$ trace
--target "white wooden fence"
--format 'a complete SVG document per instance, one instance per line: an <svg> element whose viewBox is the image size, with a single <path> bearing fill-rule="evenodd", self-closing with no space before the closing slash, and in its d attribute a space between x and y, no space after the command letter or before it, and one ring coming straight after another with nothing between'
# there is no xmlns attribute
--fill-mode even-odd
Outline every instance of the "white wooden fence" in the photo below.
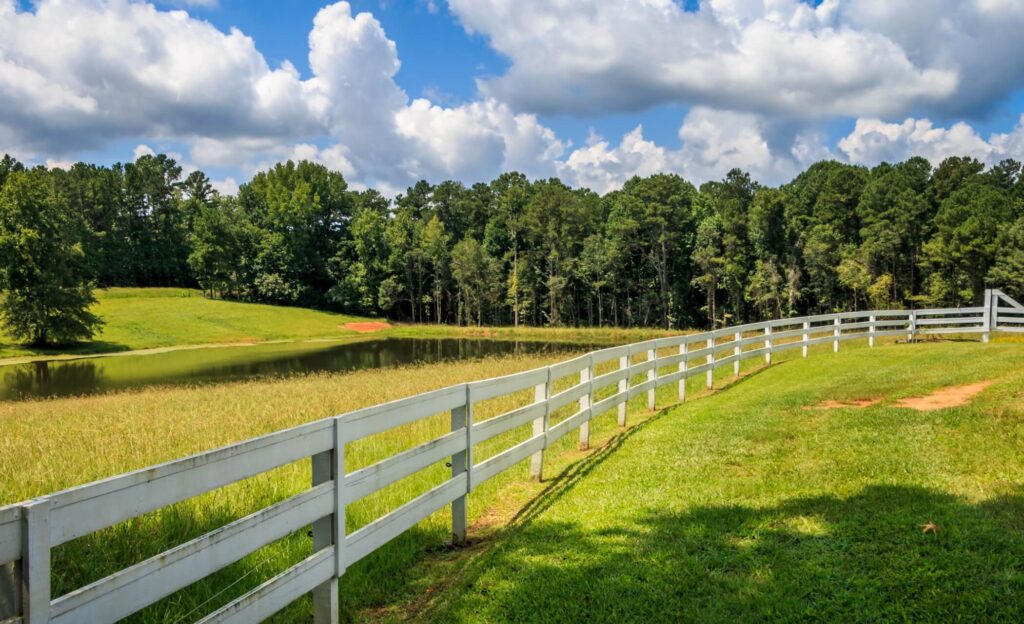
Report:
<svg viewBox="0 0 1024 624"><path fill-rule="evenodd" d="M527 458L532 476L541 476L544 449L576 429L582 446L589 444L589 421L615 408L619 425L625 425L627 400L646 394L648 408L655 408L655 389L677 383L680 400L685 397L685 379L702 374L711 388L714 369L731 365L736 375L742 360L759 357L770 364L774 353L800 348L806 358L809 346L831 343L836 352L843 341L866 339L873 347L876 337L980 333L986 342L992 331L1024 332L1024 307L999 291L991 289L980 307L899 311L886 310L830 314L776 320L598 350L552 366L482 381L461 384L299 426L215 450L0 508L0 565L7 564L7 613L0 612L3 623L115 622L294 532L312 525L312 555L204 618L202 622L259 622L308 592L313 592L315 622L337 622L337 579L352 565L444 506L451 505L453 541L466 539L466 498L478 485ZM305 458L312 458L312 488L58 598L51 595L51 549L67 541ZM346 444L441 412L451 413L451 432L354 472L344 473ZM451 475L445 482L353 532L345 529L345 506L438 462L451 462ZM474 419L474 404L533 388L533 402L485 421ZM477 463L473 455L476 445L532 422L532 437ZM557 409L576 403L578 411L555 424L549 419ZM555 393L559 381L567 378L578 382ZM615 393L597 400L597 395L607 388Z"/></svg>

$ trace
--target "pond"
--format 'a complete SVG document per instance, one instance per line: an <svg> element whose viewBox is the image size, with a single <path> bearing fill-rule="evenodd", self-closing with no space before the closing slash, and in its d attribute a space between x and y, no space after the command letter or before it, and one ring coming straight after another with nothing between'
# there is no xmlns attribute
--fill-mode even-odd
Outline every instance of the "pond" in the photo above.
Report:
<svg viewBox="0 0 1024 624"><path fill-rule="evenodd" d="M153 385L179 385L213 383L260 378L280 377L313 372L337 372L513 354L556 353L583 350L590 346L564 343L454 338L419 339L415 338L385 338L339 343L295 343L179 350L152 354L84 358L71 360L55 360L0 366L0 400L10 401L31 398L94 394Z"/></svg>

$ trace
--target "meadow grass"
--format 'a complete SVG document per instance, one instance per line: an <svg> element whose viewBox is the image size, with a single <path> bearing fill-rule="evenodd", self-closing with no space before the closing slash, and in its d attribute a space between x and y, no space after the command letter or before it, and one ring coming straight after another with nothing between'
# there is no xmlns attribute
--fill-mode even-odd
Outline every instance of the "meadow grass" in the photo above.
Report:
<svg viewBox="0 0 1024 624"><path fill-rule="evenodd" d="M529 369L571 356L571 354L518 356L338 374L317 374L293 378L188 387L164 387L85 397L0 403L0 504L10 503L231 443L320 418L454 384ZM54 595L60 595L309 488L310 461L292 464L68 543L54 550ZM305 531L299 531L140 613L132 620L150 622L187 621L199 617L309 555L311 545ZM350 616L404 595L405 572L424 552L446 543L449 514L444 510L354 567L344 578L343 609ZM449 414L439 414L348 445L345 468L349 472L448 432ZM440 462L347 508L347 527L356 529L445 480L450 469ZM478 522L499 498L517 501L534 492L528 487L516 497L517 484L527 481L524 464L482 485L470 499L470 517ZM478 404L475 417L485 419L530 401L533 396L526 392ZM477 462L529 436L529 424L476 447ZM574 443L569 436L550 454L553 468L574 458ZM298 602L277 618L282 621L306 621L309 616L308 600ZM603 430L616 430L610 419ZM597 427L595 436L606 435Z"/></svg>
<svg viewBox="0 0 1024 624"><path fill-rule="evenodd" d="M305 340L354 336L356 332L343 328L345 323L366 320L358 317L302 308L245 303L208 299L198 290L178 288L113 288L96 290L97 303L92 309L105 323L93 340L68 347L49 349L37 349L18 343L0 329L0 358L65 354L92 354L190 345L244 343L284 340Z"/></svg>
<svg viewBox="0 0 1024 624"><path fill-rule="evenodd" d="M486 338L508 340L536 340L585 344L623 344L680 332L647 328L592 328L462 327L434 324L395 324L392 329L362 335L343 326L347 323L371 320L365 318L312 309L208 299L198 290L179 288L112 288L96 290L97 302L93 310L105 323L93 340L63 347L37 348L19 343L0 328L0 364L43 358L121 353L127 351L276 342L315 341L395 336L417 338Z"/></svg>
<svg viewBox="0 0 1024 624"><path fill-rule="evenodd" d="M430 622L737 621L1023 621L1024 613L1024 351L1019 342L999 341L986 346L975 342L935 342L879 346L845 343L839 355L817 348L807 361L790 354L783 363L747 376L724 391L664 411L569 467L473 552L430 557L410 573L420 594L382 611L382 619ZM894 406L896 399L927 394L939 388L989 380L994 383L967 405L927 413ZM868 408L808 409L824 400L882 399Z"/></svg>
<svg viewBox="0 0 1024 624"><path fill-rule="evenodd" d="M1020 344L964 342L882 346L870 351L860 343L846 343L838 356L819 346L805 362L792 350L781 364L763 372L759 362L744 362L744 377L730 386L731 366L716 373L722 392L705 393L702 375L687 384L693 402L661 414L647 411L642 396L630 403L629 430L618 429L613 410L591 423L591 452L578 451L573 432L546 453L544 483L528 481L526 461L483 485L470 496L470 547L446 549L450 518L446 508L349 569L339 584L345 620L499 621L534 620L752 619L849 618L863 611L878 620L894 615L880 600L900 600L925 619L983 614L1009 592L1021 590L1021 542L1024 433L1016 400L1024 389ZM369 405L460 382L530 369L569 355L524 356L207 386L155 388L109 395L0 404L0 503L8 503ZM54 596L64 593L308 488L311 468L307 459L73 541L54 550ZM304 529L139 613L132 621L173 622L194 620L307 556L312 545ZM348 445L345 470L351 471L447 432L448 414L440 414ZM347 508L347 527L352 531L445 480L449 469L441 462ZM926 415L890 407L889 400L981 378L997 382L971 406ZM923 582L912 583L913 595L899 592L914 574L952 586L968 607L945 601L933 609ZM823 399L848 399L884 396L888 403L865 410L803 410ZM529 436L529 424L475 448L477 462ZM475 418L487 418L529 401L529 391L476 406ZM309 621L309 597L280 613L274 621ZM661 406L677 401L675 384L658 391ZM941 528L938 536L919 536L920 524L934 520ZM553 420L573 412L567 406Z"/></svg>

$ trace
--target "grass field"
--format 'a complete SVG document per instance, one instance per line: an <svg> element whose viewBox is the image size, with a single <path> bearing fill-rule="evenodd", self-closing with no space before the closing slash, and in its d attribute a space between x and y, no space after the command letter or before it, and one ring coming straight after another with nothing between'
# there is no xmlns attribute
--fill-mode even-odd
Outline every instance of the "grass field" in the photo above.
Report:
<svg viewBox="0 0 1024 624"><path fill-rule="evenodd" d="M302 340L351 336L357 333L342 327L345 323L367 319L301 308L242 303L207 299L197 290L174 288L113 288L96 291L97 303L92 310L104 321L104 325L93 341L54 350L36 349L19 344L0 331L0 358L62 354L88 354L189 345L243 343L282 340Z"/></svg>
<svg viewBox="0 0 1024 624"><path fill-rule="evenodd" d="M364 321L369 319L310 309L206 299L199 290L175 288L112 288L96 291L97 302L93 310L105 323L92 341L61 348L39 349L20 344L0 329L0 365L29 358L102 354L137 350L248 343L342 339L357 336L357 332L344 328L345 323ZM417 324L397 326L372 335L408 337L459 337L556 341L595 344L620 344L673 333L658 329L574 328L486 328Z"/></svg>
<svg viewBox="0 0 1024 624"><path fill-rule="evenodd" d="M622 436L563 475L495 537L468 553L420 566L420 586L434 588L392 611L421 622L604 621L686 621L719 622L778 621L1024 622L1024 351L1019 344L982 345L970 342L881 346L872 351L862 348L787 362L744 379L728 390L665 412ZM895 399L927 394L938 388L988 380L994 383L966 406L926 412L892 406ZM807 409L823 400L883 399L864 409Z"/></svg>
<svg viewBox="0 0 1024 624"><path fill-rule="evenodd" d="M341 582L342 609L346 620L484 621L817 620L1021 620L1024 585L1024 408L1024 349L1013 343L951 342L867 347L847 342L838 356L818 347L806 361L795 358L759 372L753 362L740 382L708 396L699 391L701 379L690 380L691 402L658 415L632 404L629 430L618 430L611 412L592 423L592 452L579 452L572 434L547 453L545 483L529 482L525 463L487 483L470 496L470 547L447 550L448 514L444 510L349 569ZM0 505L364 406L463 381L536 367L555 357L520 356L488 360L187 388L163 388L71 399L0 403ZM54 551L54 594L66 592L307 488L311 473L306 460L71 542ZM141 612L135 622L192 621L310 554L310 540L302 530ZM447 431L448 416L443 414L349 445L345 468L354 470ZM347 508L351 531L447 478L443 462ZM995 383L966 407L927 413L892 407L892 399L983 379ZM881 404L861 410L806 410L824 399L885 398ZM529 434L517 429L478 450L477 461ZM291 605L276 621L309 621L309 599ZM478 419L509 409L511 400L491 401L477 409ZM662 388L659 405L673 403L676 388ZM940 526L937 534L921 533L928 521Z"/></svg>

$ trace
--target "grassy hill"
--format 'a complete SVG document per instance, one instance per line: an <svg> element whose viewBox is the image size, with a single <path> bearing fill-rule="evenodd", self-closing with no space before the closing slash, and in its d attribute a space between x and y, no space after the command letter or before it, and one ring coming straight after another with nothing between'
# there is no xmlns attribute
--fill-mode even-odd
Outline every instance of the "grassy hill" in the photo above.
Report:
<svg viewBox="0 0 1024 624"><path fill-rule="evenodd" d="M375 320L312 309L208 299L198 290L177 288L111 288L96 291L97 303L94 310L106 323L92 341L56 349L37 349L16 342L0 328L0 365L15 358L102 354L137 350L277 341L296 341L353 337L358 333L343 326L348 323ZM385 331L387 335L405 337L453 337L557 341L584 344L622 344L664 335L677 334L678 330L603 328L460 327L434 324L402 324Z"/></svg>
<svg viewBox="0 0 1024 624"><path fill-rule="evenodd" d="M189 345L258 342L280 340L302 340L350 336L357 333L344 328L345 323L368 320L362 318L302 308L244 303L206 299L199 290L175 288L112 288L97 291L97 303L94 310L106 323L93 341L55 351L34 349L19 344L0 331L0 358L60 353L85 354Z"/></svg>
<svg viewBox="0 0 1024 624"><path fill-rule="evenodd" d="M619 621L1024 621L1024 406L1024 349L1010 344L945 343L889 346L787 362L752 376L722 392L672 410L631 431L558 478L494 540L453 563L429 568L416 583L430 589L404 608L416 622ZM939 388L989 380L993 384L966 406L926 412L896 406L896 399L927 394ZM877 399L869 408L818 408L825 400Z"/></svg>

